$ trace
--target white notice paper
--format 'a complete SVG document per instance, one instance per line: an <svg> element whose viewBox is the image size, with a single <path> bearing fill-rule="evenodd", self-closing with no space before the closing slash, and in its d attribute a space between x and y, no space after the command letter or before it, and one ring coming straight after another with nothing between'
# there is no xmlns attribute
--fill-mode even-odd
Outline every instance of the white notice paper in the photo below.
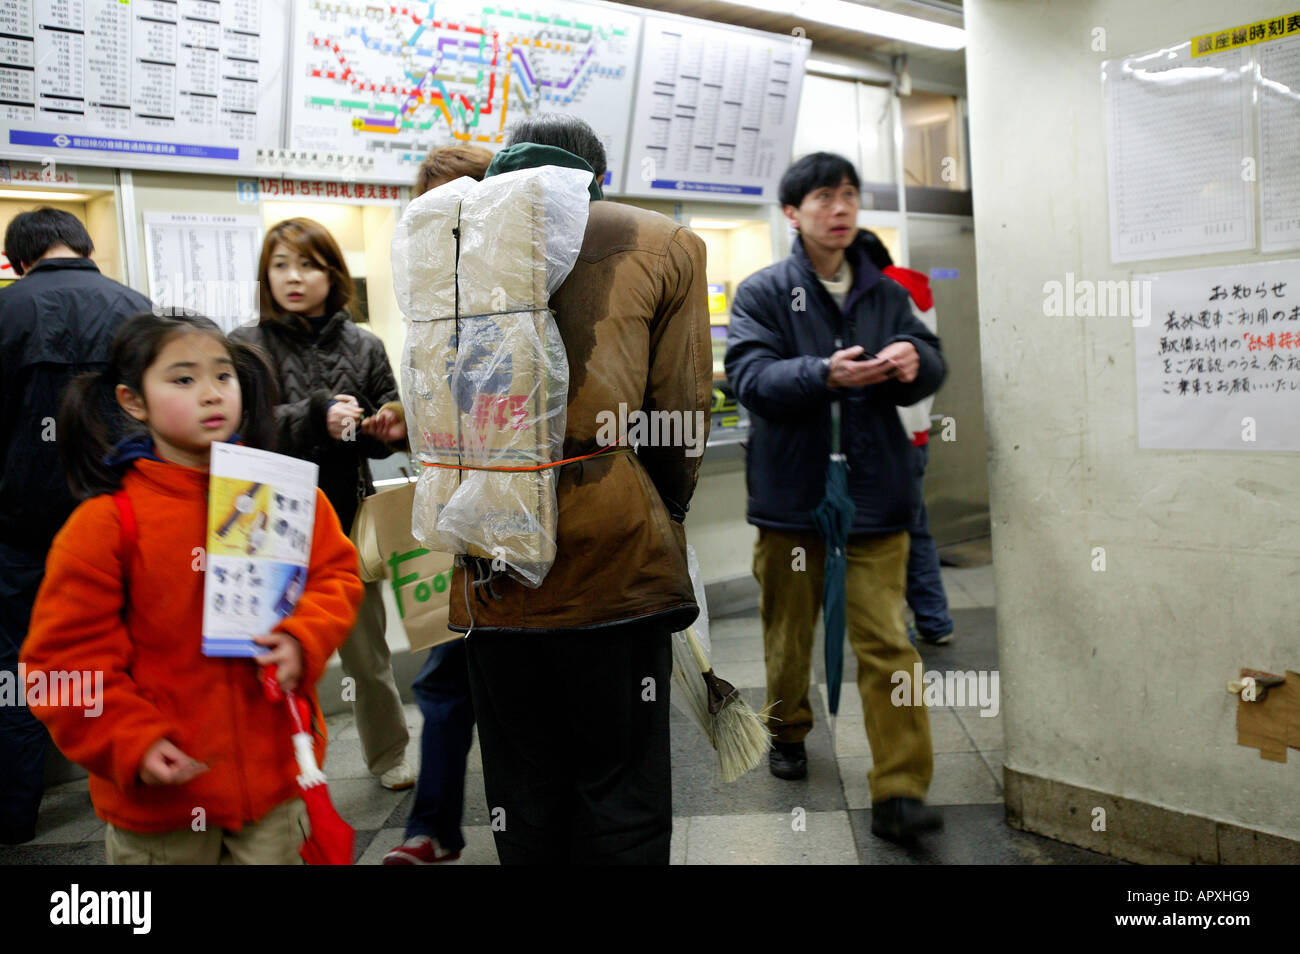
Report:
<svg viewBox="0 0 1300 954"><path fill-rule="evenodd" d="M1229 51L1192 59L1188 43L1175 48L1103 63L1109 178L1111 260L1116 263L1255 248L1252 182L1244 175L1243 160L1253 156L1250 104L1253 87L1248 50Z"/></svg>
<svg viewBox="0 0 1300 954"><path fill-rule="evenodd" d="M214 320L227 332L259 316L257 270L261 244L261 221L258 215L241 215L145 212L144 216L147 276L151 298L157 307L185 307Z"/></svg>
<svg viewBox="0 0 1300 954"><path fill-rule="evenodd" d="M1259 450L1300 451L1300 292L1300 261L1288 260L1134 276L1139 281L1151 281L1152 319L1146 327L1135 327L1139 449Z"/></svg>

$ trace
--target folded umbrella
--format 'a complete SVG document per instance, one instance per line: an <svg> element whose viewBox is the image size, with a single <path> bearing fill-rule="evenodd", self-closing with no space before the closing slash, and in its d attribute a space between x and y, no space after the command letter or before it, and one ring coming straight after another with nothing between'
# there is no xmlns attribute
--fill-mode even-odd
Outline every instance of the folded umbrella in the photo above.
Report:
<svg viewBox="0 0 1300 954"><path fill-rule="evenodd" d="M286 701L295 730L292 741L300 772L297 782L308 813L311 834L298 851L308 865L352 865L355 841L355 831L341 818L331 802L326 784L326 777L315 760L313 738L310 730L311 716L307 700L278 686L276 666L267 666L263 673L263 688L269 700L276 701L282 698Z"/></svg>
<svg viewBox="0 0 1300 954"><path fill-rule="evenodd" d="M835 721L838 711L843 670L843 647L846 625L846 553L849 530L855 513L855 507L848 493L846 458L841 452L840 407L838 401L832 404L832 449L828 463L824 497L811 515L825 542L825 555L823 579L823 601L824 645L830 729L833 750L835 743Z"/></svg>

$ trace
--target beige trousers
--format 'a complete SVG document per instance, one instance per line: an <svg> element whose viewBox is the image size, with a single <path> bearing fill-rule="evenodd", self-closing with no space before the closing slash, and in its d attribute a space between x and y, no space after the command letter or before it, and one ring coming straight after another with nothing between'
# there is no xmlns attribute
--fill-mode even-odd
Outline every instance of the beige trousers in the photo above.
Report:
<svg viewBox="0 0 1300 954"><path fill-rule="evenodd" d="M311 835L305 803L301 798L294 798L275 807L261 819L236 831L217 829L194 831L189 828L160 833L139 833L108 825L105 836L107 863L113 865L202 865L225 864L248 865L299 865L304 863L298 852L302 844Z"/></svg>
<svg viewBox="0 0 1300 954"><path fill-rule="evenodd" d="M873 803L894 797L925 798L932 775L933 759L927 707L892 705L893 673L901 671L911 677L920 657L907 640L902 612L909 541L906 531L886 536L851 538L847 550L847 639L858 662L857 686L862 700L865 728L874 762L867 776ZM783 532L760 528L754 556L754 573L761 587L760 606L769 703L773 705L769 725L779 742L802 742L813 726L813 714L808 695L815 627L822 605L825 546L816 532Z"/></svg>
<svg viewBox="0 0 1300 954"><path fill-rule="evenodd" d="M368 770L377 777L397 766L404 758L409 739L409 732L392 669L390 652L385 638L386 620L381 581L364 583L365 593L353 630L339 651L344 675L351 683L344 682L344 693L352 692L354 714Z"/></svg>

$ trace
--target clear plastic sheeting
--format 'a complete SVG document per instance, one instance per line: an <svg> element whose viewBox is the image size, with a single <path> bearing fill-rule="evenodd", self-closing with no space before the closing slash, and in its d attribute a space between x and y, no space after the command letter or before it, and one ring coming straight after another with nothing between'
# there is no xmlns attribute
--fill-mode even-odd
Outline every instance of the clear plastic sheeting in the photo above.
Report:
<svg viewBox="0 0 1300 954"><path fill-rule="evenodd" d="M567 277L581 248L587 217L589 172L550 166L498 175L478 183L460 178L412 201L394 234L393 255L396 296L409 321L402 369L412 450L424 465L416 488L412 532L431 549L486 558L527 585L538 587L554 561L557 512L554 469L542 466L561 459L568 388L567 354L547 305L549 296Z"/></svg>
<svg viewBox="0 0 1300 954"><path fill-rule="evenodd" d="M426 459L428 454L452 451L459 445L442 430L440 412L446 406L447 362L455 349L455 321L437 320L456 315L456 275L457 241L461 201L477 184L473 178L462 177L415 198L405 210L395 230L391 249L395 298L409 322L402 362L404 408L412 452ZM440 552L463 552L464 543L455 537L440 537L436 532L436 520L441 508L460 485L461 470L422 467L414 499L414 513L430 513L421 542Z"/></svg>

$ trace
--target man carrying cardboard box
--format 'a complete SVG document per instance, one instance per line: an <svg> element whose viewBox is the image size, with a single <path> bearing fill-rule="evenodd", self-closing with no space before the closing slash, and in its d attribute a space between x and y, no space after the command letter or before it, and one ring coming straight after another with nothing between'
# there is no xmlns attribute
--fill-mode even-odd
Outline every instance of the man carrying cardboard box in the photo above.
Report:
<svg viewBox="0 0 1300 954"><path fill-rule="evenodd" d="M683 520L696 484L699 458L682 446L644 446L631 453L622 448L558 467L556 560L537 589L502 574L472 582L458 566L451 585L450 627L469 634L466 645L485 773L485 785L498 855L503 863L667 863L671 830L668 713L671 666L670 634L689 625L699 613L687 568ZM578 262L550 300L570 364L563 460L600 452L600 422L620 409L673 410L707 421L712 389L704 243L689 230L658 214L600 200L606 155L593 129L574 117L542 114L519 123L487 175L546 165L578 166L594 173L589 217Z"/></svg>

